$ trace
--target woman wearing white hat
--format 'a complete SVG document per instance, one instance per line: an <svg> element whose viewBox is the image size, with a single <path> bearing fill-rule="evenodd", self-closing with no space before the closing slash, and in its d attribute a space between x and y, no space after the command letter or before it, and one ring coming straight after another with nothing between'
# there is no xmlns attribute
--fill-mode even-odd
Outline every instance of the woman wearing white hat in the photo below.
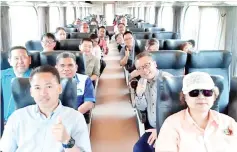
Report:
<svg viewBox="0 0 237 152"><path fill-rule="evenodd" d="M218 90L209 74L202 72L194 72L184 76L183 82L183 86L181 94L181 102L184 102L188 108L177 113L172 115L165 120L159 133L158 138L156 142L156 152L237 152L237 124L234 119L226 115L220 113L211 109L219 94L219 90Z"/></svg>

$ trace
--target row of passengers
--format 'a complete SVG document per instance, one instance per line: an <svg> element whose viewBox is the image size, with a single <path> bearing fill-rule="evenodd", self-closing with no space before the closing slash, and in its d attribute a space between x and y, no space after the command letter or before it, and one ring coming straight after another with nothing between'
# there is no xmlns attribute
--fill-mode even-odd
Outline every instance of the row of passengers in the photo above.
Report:
<svg viewBox="0 0 237 152"><path fill-rule="evenodd" d="M152 59L152 55L147 52L143 52L136 56L135 65L138 72L141 78L136 89L135 103L137 108L142 111L147 110L149 128L142 136L134 146L133 149L134 152L155 152L154 143L156 142L156 152L187 152L191 151L200 152L207 148L207 151L211 151L215 152L220 151L233 152L237 150L236 141L237 143L237 124L233 119L228 116L221 114L210 109L217 98L219 94L219 90L215 85L211 77L207 73L201 72L194 72L185 76L183 80L183 87L181 95L182 102L188 106L188 108L167 118L164 123L159 133L157 142L156 121L156 107L158 79L162 77L172 77L172 75L157 69L156 62ZM197 137L200 137L205 142L198 141ZM220 146L213 147L218 144Z"/></svg>
<svg viewBox="0 0 237 152"><path fill-rule="evenodd" d="M1 71L1 84L3 88L4 114L4 119L6 122L8 118L12 113L15 109L15 106L11 91L11 84L12 80L16 77L29 77L31 71L33 70L28 67L31 63L31 59L29 55L27 50L23 47L19 46L15 47L13 47L9 52L9 58L8 60L12 68L7 69ZM78 90L77 89L78 101L78 110L84 114L85 113L91 109L92 109L95 101L94 89L92 83L94 79L94 78L93 74L90 78L88 76L80 74L76 74L77 69L76 60L76 56L71 53L67 52L63 52L57 56L56 63L56 67L58 70L62 78L75 78L77 82L77 86ZM81 47L86 50L88 46L92 46L92 42L90 41L84 40ZM86 63L88 67L92 66ZM98 68L97 73L99 73L99 69Z"/></svg>
<svg viewBox="0 0 237 152"><path fill-rule="evenodd" d="M82 40L82 45L80 45L80 50L85 54L86 68L86 72L85 70L86 75L90 76L91 80L94 81L98 78L101 73L100 72L100 60L96 57L94 52L93 49L93 43L94 42L94 46L96 47L97 44L95 44L96 42L95 40L92 42L93 41L89 38L86 38ZM54 50L56 46L57 42L54 35L50 33L47 33L43 35L41 39L41 43L43 48L43 52L47 52L54 51Z"/></svg>
<svg viewBox="0 0 237 152"><path fill-rule="evenodd" d="M59 71L54 67L47 65L35 68L31 73L29 77L31 87L30 88L30 93L37 105L32 105L16 110L9 118L5 127L3 135L0 142L0 151L7 152L14 152L19 151L30 152L37 151L60 152L64 151L67 152L91 152L91 147L88 130L84 117L81 113L71 108L63 106L60 100L59 101L59 96L62 92L62 87L60 83L60 76ZM64 59L73 59L71 58L61 58Z"/></svg>

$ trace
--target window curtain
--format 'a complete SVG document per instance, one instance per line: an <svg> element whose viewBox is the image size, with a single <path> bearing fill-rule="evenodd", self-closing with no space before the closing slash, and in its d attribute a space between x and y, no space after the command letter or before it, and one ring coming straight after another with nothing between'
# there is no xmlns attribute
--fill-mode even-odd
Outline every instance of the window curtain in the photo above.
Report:
<svg viewBox="0 0 237 152"><path fill-rule="evenodd" d="M237 7L227 7L226 20L226 34L225 45L225 49L231 51L232 53L232 57L231 70L231 76L237 76L237 42L236 44L237 38Z"/></svg>

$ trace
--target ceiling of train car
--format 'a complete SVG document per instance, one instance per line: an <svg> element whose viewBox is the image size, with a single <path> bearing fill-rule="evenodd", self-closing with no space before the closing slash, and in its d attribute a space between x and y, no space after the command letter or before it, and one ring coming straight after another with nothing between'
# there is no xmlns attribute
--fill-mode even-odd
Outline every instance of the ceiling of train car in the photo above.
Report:
<svg viewBox="0 0 237 152"><path fill-rule="evenodd" d="M155 6L166 5L181 6L188 5L207 6L237 6L237 0L195 0L166 0L146 1L111 1L107 0L101 1L81 1L75 0L53 1L43 1L35 0L27 1L5 0L1 0L1 5L24 5L29 6L27 5L42 6L76 6L87 7L91 7L94 5L102 5L105 3L115 3L120 6L129 7L136 7Z"/></svg>

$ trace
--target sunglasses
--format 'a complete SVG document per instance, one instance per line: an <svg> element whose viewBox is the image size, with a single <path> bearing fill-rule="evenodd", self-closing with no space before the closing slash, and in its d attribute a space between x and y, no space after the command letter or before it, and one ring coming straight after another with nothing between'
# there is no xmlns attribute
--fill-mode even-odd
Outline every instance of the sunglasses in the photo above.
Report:
<svg viewBox="0 0 237 152"><path fill-rule="evenodd" d="M213 90L199 90L195 89L197 90L193 90L189 92L189 96L192 97L198 97L201 92L205 97L211 97L213 94Z"/></svg>

